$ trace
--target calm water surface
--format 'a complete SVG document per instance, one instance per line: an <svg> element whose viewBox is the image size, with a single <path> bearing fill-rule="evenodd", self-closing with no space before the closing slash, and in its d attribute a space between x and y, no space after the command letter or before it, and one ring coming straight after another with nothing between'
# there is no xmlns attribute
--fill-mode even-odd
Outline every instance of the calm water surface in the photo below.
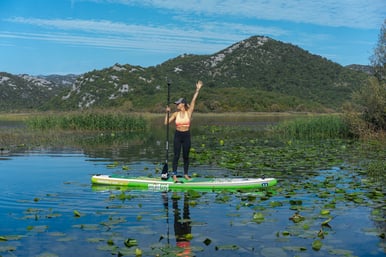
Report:
<svg viewBox="0 0 386 257"><path fill-rule="evenodd" d="M109 149L81 150L77 149L55 150L42 149L38 150L4 153L0 157L0 180L2 184L0 198L0 256L136 256L136 249L141 249L143 256L341 256L385 256L384 244L375 231L376 224L370 218L372 209L352 203L338 203L333 211L333 219L326 228L319 225L328 218L318 214L330 199L315 198L315 192L300 187L293 195L303 203L302 216L311 217L298 224L289 219L296 213L289 202L288 193L281 188L292 183L299 183L297 178L285 177L279 178L279 185L268 192L239 193L223 192L157 192L136 190L126 191L105 187L91 187L90 176L96 174L127 173L131 175L152 175L161 168L155 157L148 158L149 149L157 148L151 156L162 154L160 160L164 159L162 143L153 140L151 148L140 145ZM348 180L355 179L351 172L332 167L315 177L305 178L305 182L323 181L324 177L345 173ZM217 176L230 175L222 168L202 167L192 167L191 172ZM318 251L312 249L312 243L319 239L317 235L322 228L325 232L322 249ZM189 243L177 242L181 234L188 235ZM129 247L124 244L129 239L137 245ZM343 189L347 185L342 181L340 185ZM282 205L272 205L278 201Z"/></svg>

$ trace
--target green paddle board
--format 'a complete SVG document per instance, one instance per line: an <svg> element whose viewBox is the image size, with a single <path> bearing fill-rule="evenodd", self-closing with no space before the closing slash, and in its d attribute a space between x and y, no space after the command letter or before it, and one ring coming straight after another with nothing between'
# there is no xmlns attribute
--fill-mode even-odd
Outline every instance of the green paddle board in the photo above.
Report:
<svg viewBox="0 0 386 257"><path fill-rule="evenodd" d="M274 178L204 178L194 177L189 180L182 178L177 178L181 183L175 183L171 177L166 180L156 177L134 177L119 175L98 175L100 174L91 176L91 181L93 185L104 185L121 186L139 188L146 188L149 190L159 191L189 189L203 190L230 189L234 190L241 189L249 189L269 187L276 185L278 181Z"/></svg>

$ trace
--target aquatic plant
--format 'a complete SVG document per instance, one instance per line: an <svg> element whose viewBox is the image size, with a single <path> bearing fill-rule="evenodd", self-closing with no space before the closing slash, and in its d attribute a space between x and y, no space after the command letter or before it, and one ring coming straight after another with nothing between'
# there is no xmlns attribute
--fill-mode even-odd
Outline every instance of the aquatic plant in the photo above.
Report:
<svg viewBox="0 0 386 257"><path fill-rule="evenodd" d="M352 137L349 127L344 121L344 119L339 115L321 115L317 116L305 117L285 121L271 128L272 133L277 136L284 138L301 139L321 139L344 138L348 138Z"/></svg>
<svg viewBox="0 0 386 257"><path fill-rule="evenodd" d="M119 113L88 112L86 113L79 113L44 115L40 115L32 116L26 119L26 124L28 128L34 129L47 130L51 129L72 130L82 131L86 130L99 131L111 130L126 131L144 131L147 126L146 120L141 116Z"/></svg>

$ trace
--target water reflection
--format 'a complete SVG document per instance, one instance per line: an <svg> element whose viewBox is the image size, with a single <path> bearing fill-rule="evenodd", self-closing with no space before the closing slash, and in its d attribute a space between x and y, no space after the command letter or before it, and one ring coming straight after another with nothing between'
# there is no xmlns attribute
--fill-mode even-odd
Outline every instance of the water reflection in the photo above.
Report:
<svg viewBox="0 0 386 257"><path fill-rule="evenodd" d="M174 232L176 244L177 248L179 248L179 253L178 251L177 256L192 256L192 249L190 243L192 237L190 213L189 208L189 198L188 194L184 191L183 202L182 207L179 206L180 197L174 192L171 197L173 214L174 226ZM162 195L164 205L167 215L167 222L169 222L169 198L168 193L164 192ZM170 244L169 239L169 230L168 233L168 244Z"/></svg>

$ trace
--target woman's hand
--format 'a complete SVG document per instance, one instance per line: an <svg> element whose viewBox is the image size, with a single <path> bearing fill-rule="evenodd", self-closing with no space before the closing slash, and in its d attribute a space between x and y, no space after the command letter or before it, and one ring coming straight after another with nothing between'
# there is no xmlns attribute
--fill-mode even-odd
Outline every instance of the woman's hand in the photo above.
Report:
<svg viewBox="0 0 386 257"><path fill-rule="evenodd" d="M170 107L168 106L167 105L166 110L167 113L171 111Z"/></svg>
<svg viewBox="0 0 386 257"><path fill-rule="evenodd" d="M196 84L196 89L197 91L200 90L203 85L203 83L200 79Z"/></svg>

